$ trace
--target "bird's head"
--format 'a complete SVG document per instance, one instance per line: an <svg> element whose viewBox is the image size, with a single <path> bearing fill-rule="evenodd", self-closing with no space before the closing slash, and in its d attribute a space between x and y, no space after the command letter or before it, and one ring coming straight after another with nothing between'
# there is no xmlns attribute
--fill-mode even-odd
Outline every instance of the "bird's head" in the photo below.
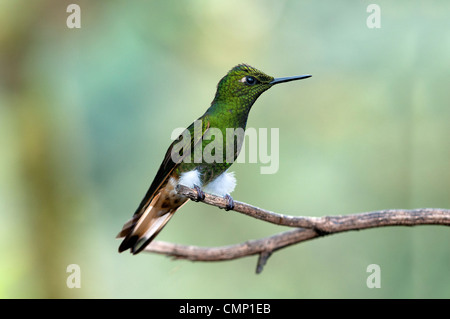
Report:
<svg viewBox="0 0 450 319"><path fill-rule="evenodd" d="M239 64L230 70L218 83L217 90L214 102L226 102L224 103L240 102L239 104L245 104L251 106L262 93L276 84L303 79L310 77L312 75L305 75L282 78L275 78L264 73L246 64Z"/></svg>

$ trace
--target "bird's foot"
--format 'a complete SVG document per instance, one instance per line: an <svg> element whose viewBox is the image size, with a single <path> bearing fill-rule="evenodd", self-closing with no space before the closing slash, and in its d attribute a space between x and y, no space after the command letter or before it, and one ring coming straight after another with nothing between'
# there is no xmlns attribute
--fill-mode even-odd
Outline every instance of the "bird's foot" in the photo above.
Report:
<svg viewBox="0 0 450 319"><path fill-rule="evenodd" d="M227 201L226 207L224 208L226 211L233 210L234 208L234 201L232 197L228 194L227 193L224 197Z"/></svg>
<svg viewBox="0 0 450 319"><path fill-rule="evenodd" d="M197 198L193 201L200 202L198 201L203 201L205 198L205 194L198 185L194 185L194 187L193 187L197 192Z"/></svg>

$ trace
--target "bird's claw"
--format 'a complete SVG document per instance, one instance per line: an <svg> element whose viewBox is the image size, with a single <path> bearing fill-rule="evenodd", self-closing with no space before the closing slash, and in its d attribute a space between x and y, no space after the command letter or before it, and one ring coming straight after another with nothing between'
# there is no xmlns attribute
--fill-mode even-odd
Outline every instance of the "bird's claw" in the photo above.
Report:
<svg viewBox="0 0 450 319"><path fill-rule="evenodd" d="M224 209L227 211L235 209L234 208L234 201L232 197L228 194L227 193L224 197L227 201L227 203Z"/></svg>
<svg viewBox="0 0 450 319"><path fill-rule="evenodd" d="M197 192L197 198L193 201L200 202L198 201L203 201L205 198L205 194L198 185L194 185L194 187L193 187Z"/></svg>

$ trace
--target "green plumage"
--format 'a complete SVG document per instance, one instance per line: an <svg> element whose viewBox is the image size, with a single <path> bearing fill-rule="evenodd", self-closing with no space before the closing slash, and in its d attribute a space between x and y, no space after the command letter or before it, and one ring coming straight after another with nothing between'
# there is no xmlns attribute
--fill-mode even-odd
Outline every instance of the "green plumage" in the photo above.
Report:
<svg viewBox="0 0 450 319"><path fill-rule="evenodd" d="M240 150L236 147L242 144L243 136L234 136L233 141L227 141L226 128L236 129L241 128L245 130L248 117L251 108L255 101L261 94L273 85L268 84L275 79L246 64L240 64L229 71L218 83L215 97L207 111L199 118L203 123L203 135L207 129L205 123L209 123L208 128L215 128L220 130L223 142L221 147L216 147L215 151L223 155L221 162L208 163L204 161L201 163L194 163L194 153L191 154L191 163L182 163L178 166L177 171L179 173L196 169L200 171L202 183L206 184L221 174L229 168L236 159ZM233 162L226 162L226 155L227 143L232 143L235 147ZM201 151L202 154L208 144L214 141L214 137L211 139L203 139ZM244 79L249 76L253 77L256 82L252 85L247 84ZM188 129L193 135L194 123ZM200 151L198 144L196 151Z"/></svg>

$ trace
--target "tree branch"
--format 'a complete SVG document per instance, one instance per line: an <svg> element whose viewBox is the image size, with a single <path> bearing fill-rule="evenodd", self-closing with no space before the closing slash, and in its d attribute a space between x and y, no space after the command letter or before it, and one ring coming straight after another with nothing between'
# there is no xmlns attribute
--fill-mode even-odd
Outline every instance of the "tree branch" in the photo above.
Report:
<svg viewBox="0 0 450 319"><path fill-rule="evenodd" d="M322 236L353 230L358 230L370 228L389 226L441 225L450 226L450 209L428 208L408 210L400 209L392 209L346 215L315 217L291 216L268 211L242 202L234 201L234 211L274 224L292 227L296 227L296 229L284 232L257 240L250 240L240 244L218 247L201 247L175 244L159 241L153 241L144 251L167 255L179 259L187 259L193 261L219 261L235 259L252 255L259 254L256 273L260 273L272 252L291 245ZM221 208L225 208L227 204L227 199L209 194L205 194L204 203ZM193 199L197 199L197 191L180 184L177 188L178 193Z"/></svg>

